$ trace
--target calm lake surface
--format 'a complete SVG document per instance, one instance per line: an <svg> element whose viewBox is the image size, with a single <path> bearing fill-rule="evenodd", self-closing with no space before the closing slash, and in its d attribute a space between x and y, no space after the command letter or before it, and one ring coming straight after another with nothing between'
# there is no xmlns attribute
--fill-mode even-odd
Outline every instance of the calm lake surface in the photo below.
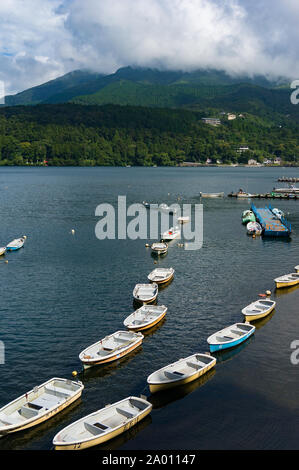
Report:
<svg viewBox="0 0 299 470"><path fill-rule="evenodd" d="M145 201L156 203L200 203L199 193L223 191L227 194L240 188L250 192L266 192L284 184L275 182L279 176L299 176L299 169L260 168L0 168L0 196L1 218L0 246L22 235L28 236L24 249L7 254L0 262L1 282L0 339L5 345L5 364L1 365L0 407L53 376L71 378L73 370L82 371L78 355L84 348L107 335L123 328L123 319L133 312L132 291L137 282L147 282L147 274L157 266L175 267L175 277L172 283L160 291L158 302L169 307L165 321L145 335L142 347L118 363L80 373L78 377L85 385L81 401L45 423L26 432L0 439L0 449L51 449L53 436L65 426L87 414L130 395L145 394L154 406L150 416L129 432L100 448L109 449L299 449L299 365L291 365L291 342L299 339L299 288L275 292L273 278L293 271L299 260L299 201L276 201L270 203L286 212L293 229L292 241L273 240L247 237L240 215L250 204L249 200L223 199L204 199L204 243L200 250L190 252L172 243L167 255L155 264L145 240L98 240L95 235L97 205L106 201L116 207L118 195L126 195L128 204ZM268 289L272 290L277 304L275 312L261 323L256 323L256 334L240 348L219 355L215 370L200 380L173 392L151 397L146 385L146 377L155 370L182 357L208 350L206 338L217 330L244 319L240 310ZM256 200L256 206L264 206L268 201Z"/></svg>

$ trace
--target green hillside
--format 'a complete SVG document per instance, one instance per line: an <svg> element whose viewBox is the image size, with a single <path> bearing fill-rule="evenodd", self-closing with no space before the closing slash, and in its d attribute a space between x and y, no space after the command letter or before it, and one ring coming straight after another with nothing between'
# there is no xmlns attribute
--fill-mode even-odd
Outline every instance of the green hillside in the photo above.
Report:
<svg viewBox="0 0 299 470"><path fill-rule="evenodd" d="M287 125L278 125L269 119L246 113L230 122L224 114L221 118L221 125L214 127L203 122L202 117L209 111L203 108L200 112L181 109L107 105L99 106L86 106L74 104L62 104L58 105L44 105L7 107L0 109L0 165L20 165L41 164L46 161L48 165L62 166L67 165L146 165L178 165L184 161L204 163L208 157L213 162L220 160L224 163L246 163L250 157L261 161L265 158L281 157L283 161L293 165L299 163L299 125L289 119ZM239 155L235 149L246 144L250 150Z"/></svg>

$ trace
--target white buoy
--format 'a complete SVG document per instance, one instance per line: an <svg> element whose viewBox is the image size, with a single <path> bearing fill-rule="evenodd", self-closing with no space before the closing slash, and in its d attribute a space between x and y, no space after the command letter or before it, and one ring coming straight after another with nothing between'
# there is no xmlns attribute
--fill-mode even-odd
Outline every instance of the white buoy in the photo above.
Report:
<svg viewBox="0 0 299 470"><path fill-rule="evenodd" d="M75 230L73 228L71 231L72 234L75 234Z"/></svg>

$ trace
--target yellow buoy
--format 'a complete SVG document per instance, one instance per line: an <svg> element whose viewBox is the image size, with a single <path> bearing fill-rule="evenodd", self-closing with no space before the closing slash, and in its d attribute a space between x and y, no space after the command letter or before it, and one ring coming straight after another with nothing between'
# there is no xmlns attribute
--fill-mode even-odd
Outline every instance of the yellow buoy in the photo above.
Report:
<svg viewBox="0 0 299 470"><path fill-rule="evenodd" d="M267 290L266 293L266 295L270 296L271 295L271 291L269 290Z"/></svg>
<svg viewBox="0 0 299 470"><path fill-rule="evenodd" d="M150 246L147 242L145 245L145 247L149 247Z"/></svg>
<svg viewBox="0 0 299 470"><path fill-rule="evenodd" d="M6 265L8 262L8 260L5 260Z"/></svg>
<svg viewBox="0 0 299 470"><path fill-rule="evenodd" d="M74 228L73 230L72 228L71 233L74 234L75 232Z"/></svg>
<svg viewBox="0 0 299 470"><path fill-rule="evenodd" d="M77 371L73 371L72 374L73 377L76 377L77 375Z"/></svg>

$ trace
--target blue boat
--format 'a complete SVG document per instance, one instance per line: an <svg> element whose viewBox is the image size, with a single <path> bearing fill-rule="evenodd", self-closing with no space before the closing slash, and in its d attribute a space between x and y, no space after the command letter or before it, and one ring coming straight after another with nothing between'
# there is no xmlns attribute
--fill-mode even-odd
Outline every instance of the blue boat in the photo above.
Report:
<svg viewBox="0 0 299 470"><path fill-rule="evenodd" d="M9 251L14 251L19 249L23 247L24 244L27 237L25 235L24 237L17 239L15 239L6 246L6 250Z"/></svg>
<svg viewBox="0 0 299 470"><path fill-rule="evenodd" d="M210 348L210 352L214 352L234 347L245 341L253 334L255 330L255 326L251 325L248 323L236 323L217 332L210 336L207 340Z"/></svg>

